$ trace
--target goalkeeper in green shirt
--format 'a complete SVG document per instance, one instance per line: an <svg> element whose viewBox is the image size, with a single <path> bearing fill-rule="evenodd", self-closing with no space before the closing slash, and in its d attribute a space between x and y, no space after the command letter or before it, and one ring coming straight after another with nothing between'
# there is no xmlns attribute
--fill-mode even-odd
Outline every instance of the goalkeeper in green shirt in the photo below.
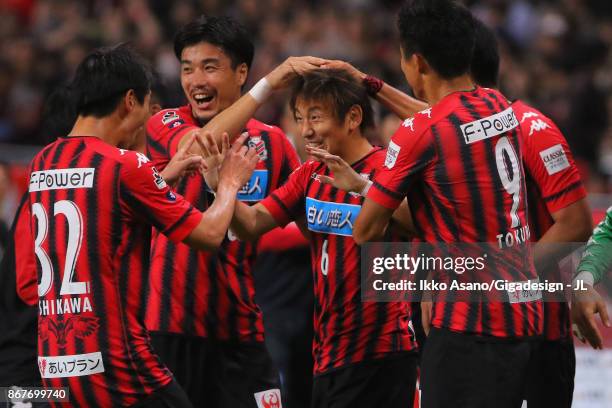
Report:
<svg viewBox="0 0 612 408"><path fill-rule="evenodd" d="M592 236L588 242L577 270L577 274L573 281L582 281L586 290L574 290L572 301L572 319L577 329L576 335L582 341L586 340L594 349L603 349L602 335L596 324L595 314L599 313L602 323L607 327L612 327L605 302L593 286L603 280L612 268L612 206L607 211L605 219L597 225Z"/></svg>

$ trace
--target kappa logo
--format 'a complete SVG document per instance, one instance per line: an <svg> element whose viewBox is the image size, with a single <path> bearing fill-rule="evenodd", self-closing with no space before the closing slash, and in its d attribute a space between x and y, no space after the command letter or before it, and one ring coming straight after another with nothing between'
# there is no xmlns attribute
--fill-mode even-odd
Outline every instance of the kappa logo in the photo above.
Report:
<svg viewBox="0 0 612 408"><path fill-rule="evenodd" d="M523 123L526 119L539 116L537 113L531 111L529 112L525 112L522 117L521 119L521 123Z"/></svg>
<svg viewBox="0 0 612 408"><path fill-rule="evenodd" d="M414 118L413 117L411 118L405 119L402 124L403 127L407 127L411 129L410 130L414 131L413 122L414 122Z"/></svg>
<svg viewBox="0 0 612 408"><path fill-rule="evenodd" d="M167 111L169 112L165 112L162 118L162 124L165 125L175 120L180 119L176 111Z"/></svg>
<svg viewBox="0 0 612 408"><path fill-rule="evenodd" d="M282 408L281 395L279 389L272 389L256 393L254 395L258 408Z"/></svg>
<svg viewBox="0 0 612 408"><path fill-rule="evenodd" d="M540 119L534 119L536 120L532 120L529 135L530 136L535 132L540 132L538 131L544 130L550 127L547 123Z"/></svg>
<svg viewBox="0 0 612 408"><path fill-rule="evenodd" d="M261 136L250 136L250 137L248 141L248 146L256 151L259 156L260 160L261 161L265 161L267 158L267 152L265 143Z"/></svg>
<svg viewBox="0 0 612 408"><path fill-rule="evenodd" d="M394 166L401 149L399 145L398 145L392 141L391 140L388 146L384 166L388 168L388 169L392 169Z"/></svg>
<svg viewBox="0 0 612 408"><path fill-rule="evenodd" d="M50 333L54 334L57 340L57 344L60 349L64 349L67 344L66 336L72 332L76 338L83 339L90 336L98 330L99 326L98 317L76 316L70 316L67 320L63 321L54 322L53 319L47 318L44 319L40 318L38 324L38 334L41 341L45 341L49 339Z"/></svg>
<svg viewBox="0 0 612 408"><path fill-rule="evenodd" d="M138 168L141 168L142 164L145 164L149 162L150 161L148 157L145 155L139 152L136 152L137 159L138 163Z"/></svg>
<svg viewBox="0 0 612 408"><path fill-rule="evenodd" d="M431 119L431 108L428 108L423 110L417 113L421 114L426 115L427 115L428 118Z"/></svg>

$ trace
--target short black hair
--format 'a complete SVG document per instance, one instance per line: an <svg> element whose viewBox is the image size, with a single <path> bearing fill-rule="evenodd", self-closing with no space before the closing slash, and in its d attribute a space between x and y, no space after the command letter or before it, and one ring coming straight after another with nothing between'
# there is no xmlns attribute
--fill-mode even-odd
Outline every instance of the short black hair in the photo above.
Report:
<svg viewBox="0 0 612 408"><path fill-rule="evenodd" d="M208 17L203 15L182 27L176 34L174 40L174 49L177 59L181 60L181 55L184 48L195 45L202 42L206 42L221 48L230 59L234 69L240 64L244 63L250 68L254 54L254 46L247 30L244 26L234 19L228 16L212 16Z"/></svg>
<svg viewBox="0 0 612 408"><path fill-rule="evenodd" d="M498 84L500 61L497 38L493 30L486 26L482 21L475 19L475 45L471 65L471 76L476 83L481 86L491 88L497 88Z"/></svg>
<svg viewBox="0 0 612 408"><path fill-rule="evenodd" d="M349 74L342 70L334 69L316 69L296 78L293 83L290 100L290 106L294 114L296 110L296 104L298 97L308 101L321 101L327 103L332 107L336 119L340 122L344 120L348 112L352 106L357 105L361 107L363 116L360 126L361 132L374 125L374 115L371 103L367 92L365 86L359 83Z"/></svg>
<svg viewBox="0 0 612 408"><path fill-rule="evenodd" d="M44 104L42 118L42 128L44 132L44 136L49 142L59 137L67 136L70 132L77 118L75 95L72 88L68 85L60 85L52 91L46 99Z"/></svg>
<svg viewBox="0 0 612 408"><path fill-rule="evenodd" d="M99 48L90 53L78 66L71 86L74 91L77 114L85 116L94 116L100 118L108 115L115 110L120 100L128 90L132 89L139 102L143 102L151 87L151 70L147 63L126 44L120 44L115 46Z"/></svg>
<svg viewBox="0 0 612 408"><path fill-rule="evenodd" d="M474 19L467 8L451 0L408 0L401 7L398 18L398 26L400 34L400 42L405 59L415 53L421 54L432 68L443 78L450 79L469 72L474 43Z"/></svg>

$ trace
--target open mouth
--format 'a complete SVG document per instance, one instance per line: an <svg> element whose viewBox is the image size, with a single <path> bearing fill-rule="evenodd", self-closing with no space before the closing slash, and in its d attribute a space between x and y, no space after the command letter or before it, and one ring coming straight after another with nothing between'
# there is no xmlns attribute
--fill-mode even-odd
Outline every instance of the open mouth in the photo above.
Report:
<svg viewBox="0 0 612 408"><path fill-rule="evenodd" d="M198 93L193 95L193 98L199 108L206 108L211 103L214 98L214 95L209 95L202 93Z"/></svg>

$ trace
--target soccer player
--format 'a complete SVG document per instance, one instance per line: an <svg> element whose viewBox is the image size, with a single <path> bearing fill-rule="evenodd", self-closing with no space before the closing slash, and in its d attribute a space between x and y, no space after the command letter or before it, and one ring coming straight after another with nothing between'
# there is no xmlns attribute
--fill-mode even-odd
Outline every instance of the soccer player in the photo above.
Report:
<svg viewBox="0 0 612 408"><path fill-rule="evenodd" d="M469 73L475 35L473 18L467 9L451 1L437 0L432 1L412 0L403 5L399 15L401 66L407 80L417 97L426 101L431 107L406 120L391 139L384 167L376 175L354 226L353 235L358 244L379 238L387 221L402 199L407 196L419 236L427 242L495 242L504 253L503 264L492 258L486 266L513 281L525 281L536 278L536 273L524 251L525 238L511 247L497 237L514 236L527 228L525 182L520 161L520 130L518 121L505 97L496 91L476 87ZM489 302L453 302L436 301L433 308L432 325L422 357L422 403L423 407L480 406L520 407L532 344L528 340L542 334L542 302L535 296L526 296L515 303ZM487 122L503 116L505 124L494 131L484 131ZM355 189L365 188L368 183L361 182Z"/></svg>
<svg viewBox="0 0 612 408"><path fill-rule="evenodd" d="M592 229L592 217L581 178L566 140L553 121L534 108L518 99L511 105L520 123L523 145L523 161L525 168L531 239L535 243L534 260L541 280L566 283L557 264L558 260L567 254L562 243L583 242L587 240ZM570 312L568 302L548 301L544 303L544 338L534 354L527 385L526 399L529 407L571 407L574 386L575 364L575 355L571 329ZM472 77L482 87L497 88L498 79L499 55L497 51L497 43L494 33L481 22L476 20L476 45L472 61Z"/></svg>
<svg viewBox="0 0 612 408"><path fill-rule="evenodd" d="M531 234L531 241L540 243L535 247L534 259L541 278L557 282L564 282L556 262L563 254L564 246L555 243L583 242L587 239L592 228L591 214L579 173L565 139L556 125L539 111L519 100L513 103L513 109L520 123L529 209L529 223ZM540 406L571 407L575 366L575 359L568 302L544 302L544 341L540 344L534 356L528 388L527 398L529 406ZM499 56L495 34L480 21L475 20L476 36L475 46L471 64L471 76L479 86L497 89L499 64ZM404 117L412 116L422 108L423 103L388 86L381 86L375 98ZM367 83L377 82L347 64L335 60L327 66L340 66Z"/></svg>
<svg viewBox="0 0 612 408"><path fill-rule="evenodd" d="M278 374L264 344L264 330L261 311L255 300L255 291L252 270L256 255L256 243L241 241L229 231L218 251L198 251L182 243L173 243L164 235L156 233L153 238L146 319L155 349L174 374L195 405L223 407L256 407L256 393L271 393L280 399ZM163 169L185 140L204 127L215 126L215 118L239 99L253 58L254 48L249 34L243 26L229 17L207 17L203 16L181 28L175 37L175 53L181 64L181 83L189 104L178 108L164 109L147 122L147 151L156 167ZM297 154L281 129L250 119L245 126L248 136L247 143L259 153L259 160L252 178L239 190L238 199L251 204L259 201L284 182L288 176L299 164ZM216 199L199 174L182 179L176 190L202 212L214 203Z"/></svg>
<svg viewBox="0 0 612 408"><path fill-rule="evenodd" d="M236 140L222 166L222 179L215 203L202 215L180 196L175 194L143 154L123 149L137 143L138 132L149 115L150 84L148 68L132 51L121 45L116 47L99 49L88 55L78 67L73 81L78 117L69 135L45 147L32 161L29 191L29 205L32 216L31 229L38 272L38 367L45 387L67 386L70 390L71 406L191 406L187 397L153 351L143 322L144 292L131 290L141 287L148 278L147 264L150 248L150 233L152 225L175 240L205 249L211 249L220 245L230 222L238 189L249 179L257 160L256 152L240 145L244 138Z"/></svg>
<svg viewBox="0 0 612 408"><path fill-rule="evenodd" d="M409 326L409 312L407 304L399 302L382 303L360 301L360 249L351 236L353 223L360 210L363 197L345 192L323 182L331 175L329 168L321 162L308 161L293 172L286 183L261 202L251 207L239 202L231 228L242 238L255 239L275 227L295 221L309 234L315 295L313 355L315 360L312 407L355 407L364 406L405 407L412 403L415 385L416 354L412 352L415 346ZM358 172L372 177L379 171L384 159L383 150L372 146L363 135L362 131L373 124L372 109L364 88L342 71L311 71L298 79L292 92L291 106L303 137L308 145L325 149Z"/></svg>

